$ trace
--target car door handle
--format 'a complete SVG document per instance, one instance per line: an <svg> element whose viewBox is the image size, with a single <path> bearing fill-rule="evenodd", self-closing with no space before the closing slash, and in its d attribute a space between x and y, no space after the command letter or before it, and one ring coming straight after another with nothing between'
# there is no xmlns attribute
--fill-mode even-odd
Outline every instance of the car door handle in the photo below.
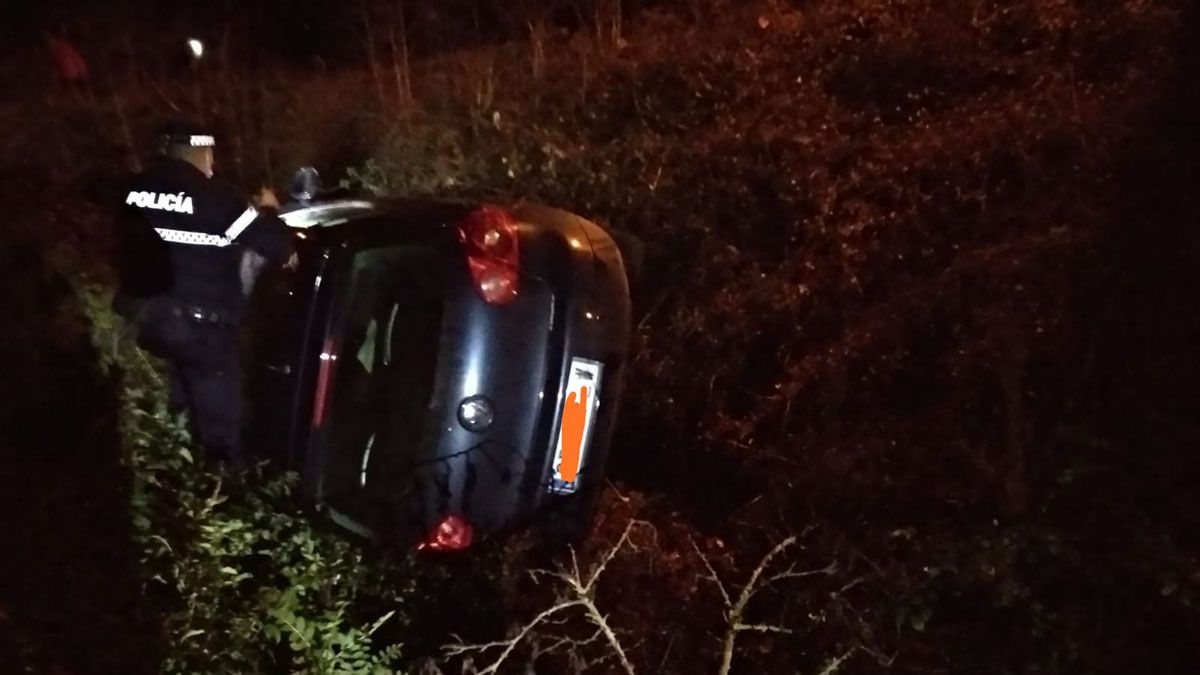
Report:
<svg viewBox="0 0 1200 675"><path fill-rule="evenodd" d="M263 363L262 366L271 371L285 375L289 375L291 371L290 365L274 365L276 364Z"/></svg>

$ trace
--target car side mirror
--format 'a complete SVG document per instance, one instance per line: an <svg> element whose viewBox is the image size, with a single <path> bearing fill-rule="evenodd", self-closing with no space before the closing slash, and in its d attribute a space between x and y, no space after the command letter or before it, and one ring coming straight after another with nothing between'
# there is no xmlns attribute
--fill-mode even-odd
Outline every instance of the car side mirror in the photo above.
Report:
<svg viewBox="0 0 1200 675"><path fill-rule="evenodd" d="M296 202L305 206L318 197L321 190L319 171L310 166L299 168L294 175L288 195Z"/></svg>

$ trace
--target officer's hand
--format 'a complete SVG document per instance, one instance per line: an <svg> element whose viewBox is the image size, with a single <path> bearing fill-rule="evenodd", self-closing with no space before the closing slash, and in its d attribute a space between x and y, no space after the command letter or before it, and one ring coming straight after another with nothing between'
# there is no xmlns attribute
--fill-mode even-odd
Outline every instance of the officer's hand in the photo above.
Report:
<svg viewBox="0 0 1200 675"><path fill-rule="evenodd" d="M299 260L297 253L292 253L291 255L284 265L284 268L290 270L294 270L297 268Z"/></svg>
<svg viewBox="0 0 1200 675"><path fill-rule="evenodd" d="M255 196L253 201L257 208L280 209L280 204L274 190L264 185Z"/></svg>

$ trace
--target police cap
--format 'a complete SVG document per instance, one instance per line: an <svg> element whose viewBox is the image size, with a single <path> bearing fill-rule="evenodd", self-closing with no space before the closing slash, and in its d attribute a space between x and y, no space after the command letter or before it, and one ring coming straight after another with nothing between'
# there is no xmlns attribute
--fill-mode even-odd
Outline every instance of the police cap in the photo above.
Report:
<svg viewBox="0 0 1200 675"><path fill-rule="evenodd" d="M158 142L163 151L172 146L201 147L215 147L215 138L211 131L201 125L185 121L173 121L163 126L158 133Z"/></svg>

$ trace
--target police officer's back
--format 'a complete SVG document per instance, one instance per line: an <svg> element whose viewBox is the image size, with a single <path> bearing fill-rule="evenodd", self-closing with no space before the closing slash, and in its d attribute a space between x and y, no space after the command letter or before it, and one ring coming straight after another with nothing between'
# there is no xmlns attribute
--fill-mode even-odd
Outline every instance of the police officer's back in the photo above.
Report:
<svg viewBox="0 0 1200 675"><path fill-rule="evenodd" d="M257 209L229 185L212 178L214 137L192 125L171 125L160 136L162 151L144 172L134 178L125 194L117 227L116 265L120 285L116 307L138 325L139 344L166 360L171 370L173 408L188 410L206 448L234 464L242 464L240 430L242 413L237 330L246 301L239 272L242 256L250 251L277 265L289 256L291 240L287 228L271 208Z"/></svg>

